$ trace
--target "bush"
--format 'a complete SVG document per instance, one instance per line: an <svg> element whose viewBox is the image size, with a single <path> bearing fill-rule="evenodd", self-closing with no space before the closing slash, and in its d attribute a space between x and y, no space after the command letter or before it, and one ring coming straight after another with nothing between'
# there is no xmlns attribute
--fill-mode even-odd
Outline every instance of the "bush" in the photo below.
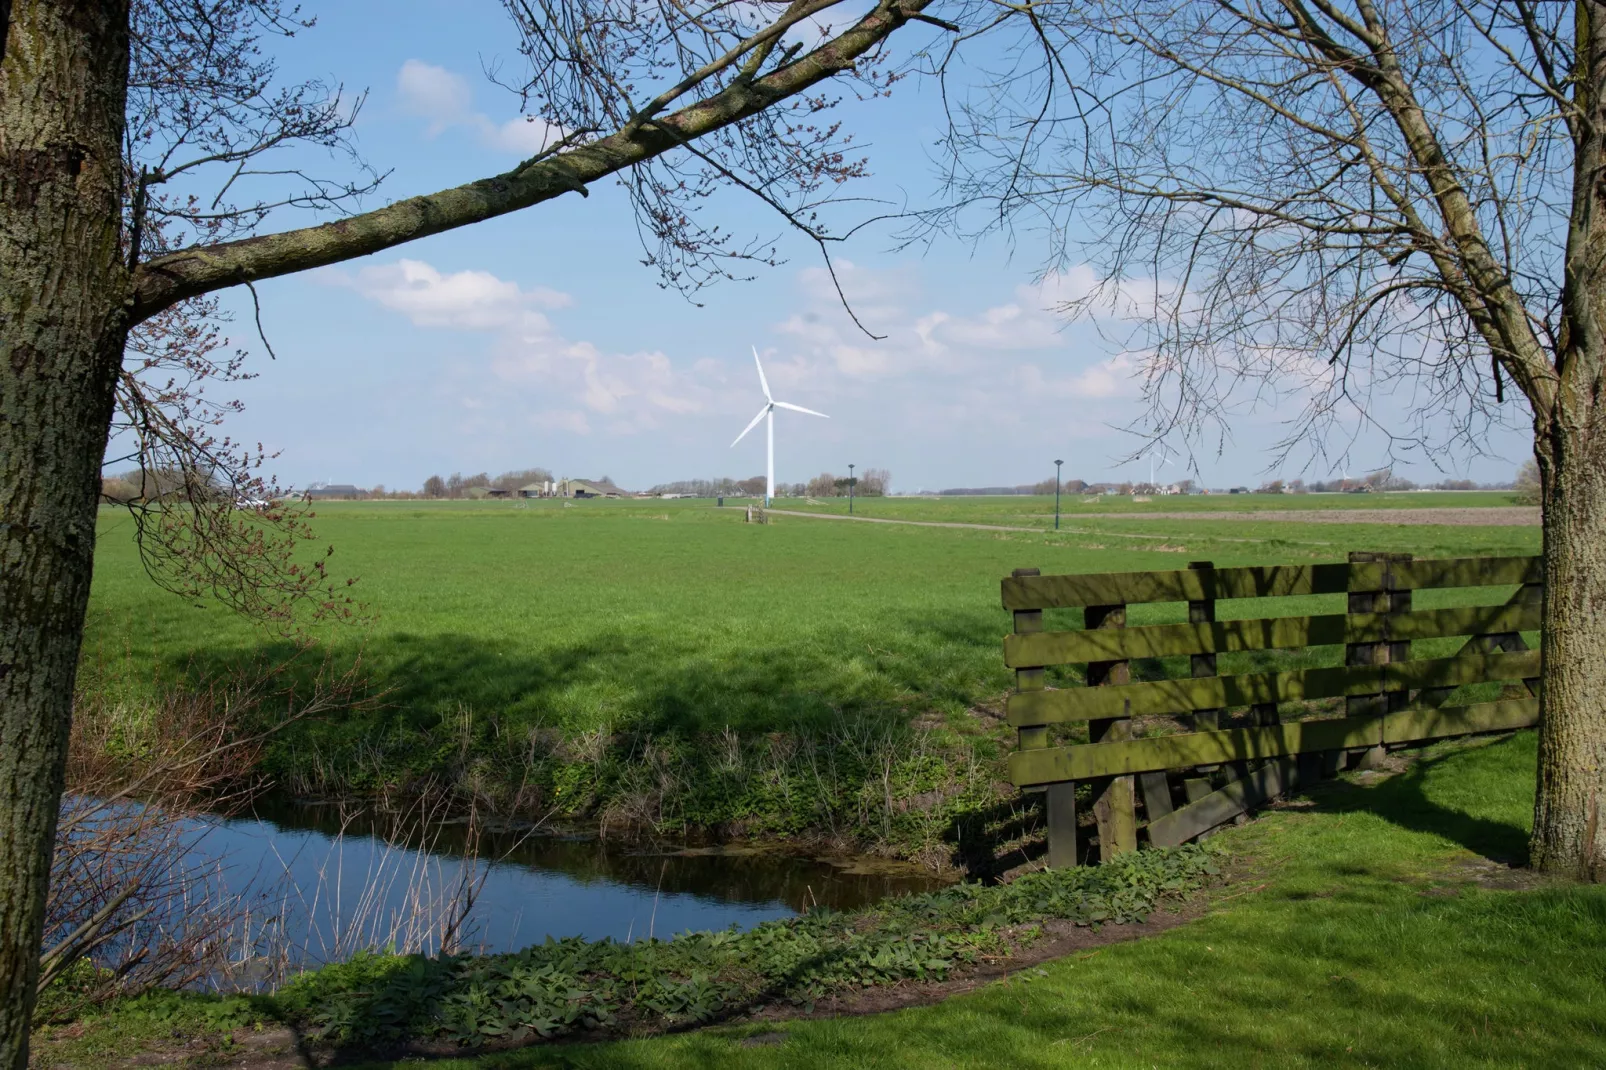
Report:
<svg viewBox="0 0 1606 1070"><path fill-rule="evenodd" d="M1538 506L1543 502L1537 462L1530 458L1523 463L1519 470L1514 485L1516 502L1525 505Z"/></svg>

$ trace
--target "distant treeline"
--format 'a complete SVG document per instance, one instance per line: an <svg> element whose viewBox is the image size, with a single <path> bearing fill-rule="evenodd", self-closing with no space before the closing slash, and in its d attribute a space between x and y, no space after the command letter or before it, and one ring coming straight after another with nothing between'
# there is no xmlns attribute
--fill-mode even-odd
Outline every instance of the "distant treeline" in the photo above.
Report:
<svg viewBox="0 0 1606 1070"><path fill-rule="evenodd" d="M507 471L493 477L484 472L466 477L459 473L454 473L444 479L437 474L429 476L423 483L422 496L428 498L462 498L473 488L499 489L515 492L521 488L533 484L543 485L553 480L553 474L543 467L532 467L527 469ZM383 487L378 487L378 496L386 496ZM390 496L399 496L407 492L393 492ZM605 477L602 482L612 482Z"/></svg>
<svg viewBox="0 0 1606 1070"><path fill-rule="evenodd" d="M659 484L651 488L648 493L694 497L744 496L749 497L762 496L767 481L763 475L742 479L729 478L683 480ZM826 472L805 483L776 482L776 497L846 497L849 493L849 478ZM880 496L890 493L891 475L887 469L868 468L854 477L856 485L852 490L856 496Z"/></svg>
<svg viewBox="0 0 1606 1070"><path fill-rule="evenodd" d="M1055 490L1055 480L1049 479L1033 484L1023 484L1012 486L1002 486L959 488L949 488L938 491L938 495L949 496L1018 495L1038 495L1053 494ZM1059 484L1063 493L1080 493L1088 489L1091 485L1080 479L1068 479Z"/></svg>
<svg viewBox="0 0 1606 1070"><path fill-rule="evenodd" d="M740 480L732 477L682 480L659 484L651 487L649 493L692 497L751 496L764 494L765 478L760 475ZM785 494L794 485L777 484L777 492Z"/></svg>
<svg viewBox="0 0 1606 1070"><path fill-rule="evenodd" d="M1387 468L1361 476L1306 482L1301 479L1267 481L1254 488L1253 493L1284 494L1425 490L1453 491L1506 490L1514 486L1511 481L1482 483L1464 479L1447 479L1432 483L1418 483L1395 475ZM1061 493L1070 494L1111 492L1121 495L1145 495L1171 493L1192 493L1196 484L1191 479L1182 479L1163 485L1127 482L1116 483L1106 482L1090 483L1080 479L1067 479L1060 484ZM935 492L941 496L1029 495L1035 496L1052 495L1055 491L1055 480L1049 479L1032 484L948 488ZM1248 485L1229 489L1234 493L1251 493ZM1209 492L1222 493L1230 488Z"/></svg>
<svg viewBox="0 0 1606 1070"><path fill-rule="evenodd" d="M1465 479L1446 479L1431 483L1419 483L1394 475L1391 469L1380 469L1359 477L1347 477L1307 483L1300 479L1288 481L1274 480L1261 484L1256 493L1318 493L1427 490L1450 491L1503 490L1512 489L1512 481L1481 483Z"/></svg>

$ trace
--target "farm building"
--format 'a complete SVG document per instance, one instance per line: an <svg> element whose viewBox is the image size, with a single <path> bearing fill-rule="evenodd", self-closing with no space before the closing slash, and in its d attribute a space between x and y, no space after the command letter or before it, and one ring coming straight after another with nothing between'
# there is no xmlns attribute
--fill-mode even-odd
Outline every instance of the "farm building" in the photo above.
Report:
<svg viewBox="0 0 1606 1070"><path fill-rule="evenodd" d="M557 483L557 496L563 498L619 498L625 496L626 492L609 482L601 480L586 480L566 478Z"/></svg>
<svg viewBox="0 0 1606 1070"><path fill-rule="evenodd" d="M363 490L353 485L339 484L316 484L305 489L305 496L309 499L355 499L365 494Z"/></svg>
<svg viewBox="0 0 1606 1070"><path fill-rule="evenodd" d="M518 489L518 496L522 498L539 498L553 496L556 484L551 480L543 482L531 483Z"/></svg>

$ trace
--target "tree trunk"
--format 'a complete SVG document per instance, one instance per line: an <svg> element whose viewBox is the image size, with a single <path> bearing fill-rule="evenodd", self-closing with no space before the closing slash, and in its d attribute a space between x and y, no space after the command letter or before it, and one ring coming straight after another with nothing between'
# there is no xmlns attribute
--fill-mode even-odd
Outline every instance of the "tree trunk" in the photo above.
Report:
<svg viewBox="0 0 1606 1070"><path fill-rule="evenodd" d="M125 336L127 276L120 251L121 147L128 55L128 0L18 0L13 5L0 81L0 1070L25 1068L49 868L61 789L76 667L91 574L99 478Z"/></svg>
<svg viewBox="0 0 1606 1070"><path fill-rule="evenodd" d="M1544 551L1546 587L1542 620L1543 674L1538 778L1530 859L1536 869L1587 880L1606 880L1606 689L1606 427L1602 427L1601 383L1594 390L1562 399L1560 404L1576 410L1537 437L1537 451L1544 494Z"/></svg>

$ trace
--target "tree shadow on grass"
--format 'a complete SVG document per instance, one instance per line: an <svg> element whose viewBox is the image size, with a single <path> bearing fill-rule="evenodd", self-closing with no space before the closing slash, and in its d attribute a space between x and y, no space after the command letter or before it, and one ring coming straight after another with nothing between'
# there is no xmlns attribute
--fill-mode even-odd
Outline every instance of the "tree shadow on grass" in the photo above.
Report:
<svg viewBox="0 0 1606 1070"><path fill-rule="evenodd" d="M880 686L813 652L779 648L713 654L663 637L613 630L566 643L549 643L536 653L515 644L458 634L428 635L401 633L335 652L331 663L342 667L360 659L369 695L377 699L385 721L428 725L457 710L555 728L582 730L600 726L652 733L733 730L749 734L827 726L844 710L899 718L893 686ZM249 649L202 649L190 652L181 673L189 687L225 677L246 665L282 666L287 681L301 691L309 689L325 665L305 657L295 660L291 647L269 644Z"/></svg>
<svg viewBox="0 0 1606 1070"><path fill-rule="evenodd" d="M194 647L163 670L193 686L239 673L242 667L281 668L286 680L304 693L320 674L360 661L370 695L379 697L388 721L425 725L462 710L566 730L585 730L599 726L645 732L792 732L831 727L846 713L882 724L909 721L932 706L969 702L977 689L972 670L996 653L995 614L977 612L889 621L884 630L851 623L767 642L760 636L712 639L706 634L649 627L586 627L579 636L546 638L535 648L517 641L457 633L393 632L327 646L327 663L281 642Z"/></svg>
<svg viewBox="0 0 1606 1070"><path fill-rule="evenodd" d="M1435 835L1491 860L1514 867L1527 864L1529 831L1520 820L1505 820L1474 812L1445 800L1446 791L1434 785L1456 775L1466 779L1459 787L1479 796L1480 808L1494 809L1500 795L1513 793L1531 801L1531 746L1520 735L1480 745L1476 753L1461 748L1418 756L1404 771L1371 784L1338 780L1316 784L1305 793L1318 813L1372 813L1403 829Z"/></svg>

